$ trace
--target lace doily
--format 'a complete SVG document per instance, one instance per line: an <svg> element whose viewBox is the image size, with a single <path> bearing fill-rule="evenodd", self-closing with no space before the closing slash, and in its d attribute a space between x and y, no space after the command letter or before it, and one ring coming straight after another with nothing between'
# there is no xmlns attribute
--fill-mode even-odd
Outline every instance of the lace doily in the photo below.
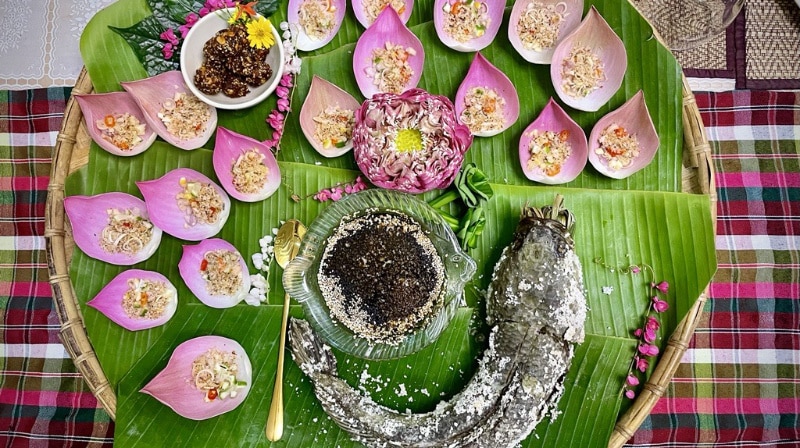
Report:
<svg viewBox="0 0 800 448"><path fill-rule="evenodd" d="M24 89L55 86L73 86L83 65L79 50L80 36L85 26L94 14L102 8L112 3L115 0L46 0L42 6L36 2L0 2L0 60L5 61L0 66L0 89Z"/></svg>

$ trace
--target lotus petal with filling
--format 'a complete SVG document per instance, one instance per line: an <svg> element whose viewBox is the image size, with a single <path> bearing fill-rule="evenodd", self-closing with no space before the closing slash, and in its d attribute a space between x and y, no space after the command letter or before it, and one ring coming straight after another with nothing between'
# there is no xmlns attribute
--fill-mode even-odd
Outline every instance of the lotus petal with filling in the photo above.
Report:
<svg viewBox="0 0 800 448"><path fill-rule="evenodd" d="M140 392L150 395L172 409L178 414L186 418L194 420L204 420L233 410L241 404L246 398L252 385L252 367L251 362L244 348L237 342L231 339L213 335L199 337L188 340L179 345L173 352L165 368L154 377ZM213 348L226 352L235 352L238 357L238 372L237 379L246 382L245 386L240 387L237 391L237 396L224 399L216 399L207 403L204 398L207 394L196 388L192 372L192 365L195 359Z"/></svg>
<svg viewBox="0 0 800 448"><path fill-rule="evenodd" d="M468 52L479 51L493 42L503 20L505 2L494 0L469 0L469 6L463 0L436 0L434 6L434 25L440 40L448 47L457 51ZM467 39L459 39L452 36L447 29L448 17L455 4L462 8L474 8L480 11L481 17L489 18L484 30L465 36Z"/></svg>
<svg viewBox="0 0 800 448"><path fill-rule="evenodd" d="M353 147L352 137L339 146L333 145L327 148L315 136L315 119L329 107L337 107L342 110L354 111L360 107L360 103L351 95L334 84L314 74L310 88L299 114L300 126L305 136L314 149L323 156L330 158L337 157L346 153Z"/></svg>
<svg viewBox="0 0 800 448"><path fill-rule="evenodd" d="M538 64L550 64L556 47L568 35L580 24L584 5L583 0L522 0L515 2L510 17L508 27L508 37L512 45L521 56L527 61ZM546 8L547 16L561 17L561 22L558 26L556 38L552 46L548 46L539 50L527 48L520 37L520 19L525 17L528 5L534 3L533 11L540 11L536 8Z"/></svg>
<svg viewBox="0 0 800 448"><path fill-rule="evenodd" d="M163 230L153 221L144 201L134 196L120 192L110 192L91 196L70 196L64 199L64 207L72 225L73 238L78 247L87 255L93 258L116 265L132 265L146 260L152 256L160 244ZM109 224L109 210L130 211L153 224L151 238L140 250L131 255L123 253L110 253L103 249L100 242L103 235L103 231Z"/></svg>
<svg viewBox="0 0 800 448"><path fill-rule="evenodd" d="M298 24L298 30L296 48L302 51L311 51L322 47L329 43L335 36L340 28L344 18L347 4L346 0L290 0L288 6L288 22L294 24ZM306 2L316 2L327 8L327 12L333 16L333 20L329 31L324 37L318 38L310 36L300 22L300 8Z"/></svg>
<svg viewBox="0 0 800 448"><path fill-rule="evenodd" d="M89 135L100 147L112 154L120 156L133 156L143 152L150 147L155 140L157 135L154 130L147 122L144 114L132 96L126 92L112 92L101 94L75 94L76 99L80 107ZM107 116L121 115L126 113L138 120L140 124L145 125L144 134L139 137L143 140L130 149L122 149L110 141L103 138L103 132L98 126L98 122L103 122Z"/></svg>
<svg viewBox="0 0 800 448"><path fill-rule="evenodd" d="M519 157L523 172L528 179L541 183L550 185L561 184L574 180L581 172L587 163L588 149L586 136L583 130L551 97L548 103L536 119L524 130L519 142ZM570 145L570 154L561 166L557 174L549 175L539 166L529 166L531 155L530 147L534 136L533 131L559 133L567 131L566 143Z"/></svg>
<svg viewBox="0 0 800 448"><path fill-rule="evenodd" d="M596 111L610 100L620 87L627 68L627 57L626 50L622 41L594 7L593 5L581 24L557 46L553 55L551 67L551 78L556 92L563 102L576 109L586 111ZM582 97L576 97L566 93L563 86L564 78L563 68L573 49L587 48L600 60L605 79L599 82L599 87Z"/></svg>
<svg viewBox="0 0 800 448"><path fill-rule="evenodd" d="M167 173L160 178L152 180L136 182L144 198L149 213L154 223L165 232L178 238L191 241L198 241L216 235L223 227L230 213L231 205L228 195L222 188L200 172L187 168L178 168ZM209 185L220 195L223 207L214 223L197 222L190 226L187 212L180 208L178 195L184 193L185 188L180 179L185 179L186 182L198 182Z"/></svg>
<svg viewBox="0 0 800 448"><path fill-rule="evenodd" d="M244 202L254 202L263 200L274 194L280 185L281 181L280 169L274 156L268 147L261 142L219 126L217 131L213 157L213 163L216 175L224 189L233 197ZM266 179L262 187L254 193L240 192L234 184L233 168L239 157L252 150L255 150L264 157L262 164L267 167Z"/></svg>
<svg viewBox="0 0 800 448"><path fill-rule="evenodd" d="M399 95L389 94L379 94L364 102L355 115L356 124L353 133L354 155L359 168L372 183L379 187L411 193L420 193L439 188L446 188L452 183L463 162L465 152L470 148L473 138L468 128L457 120L453 106L449 99L440 95L433 95L421 89L414 88Z"/></svg>
<svg viewBox="0 0 800 448"><path fill-rule="evenodd" d="M122 87L132 95L143 112L148 125L165 141L179 148L187 150L197 149L202 146L209 140L217 125L217 113L216 108L202 103L207 109L210 115L201 132L195 137L187 139L181 139L169 131L159 116L165 101L172 101L176 93L182 93L194 98L194 96L185 84L181 72L176 70L165 72L155 76L135 81L121 83Z"/></svg>
<svg viewBox="0 0 800 448"><path fill-rule="evenodd" d="M391 1L397 4L402 4L402 7L396 11L399 18L403 24L407 23L410 17L414 4L414 0L353 0L353 8L355 17L364 28L369 28L374 22L370 20L369 14L367 13L366 8L368 4L373 3L379 5L383 3L388 5ZM373 20L377 21L377 17ZM387 9L385 6L383 9Z"/></svg>
<svg viewBox="0 0 800 448"><path fill-rule="evenodd" d="M189 288L202 303L214 308L230 308L242 301L249 292L251 283L246 263L234 246L225 240L217 238L203 240L197 245L184 245L181 259L178 266L181 277ZM211 294L208 289L207 282L203 277L201 267L204 262L206 253L215 250L223 250L235 252L238 259L242 277L240 286L235 293L230 295L218 294Z"/></svg>
<svg viewBox="0 0 800 448"><path fill-rule="evenodd" d="M652 161L659 146L659 139L644 98L644 93L640 90L619 108L608 113L597 122L592 130L588 141L589 147L588 160L601 174L617 179L624 179L647 166ZM639 155L633 159L629 166L619 169L614 169L609 166L608 161L596 153L600 148L599 139L604 130L614 124L621 126L638 141Z"/></svg>
<svg viewBox="0 0 800 448"><path fill-rule="evenodd" d="M177 310L178 300L177 290L167 278L158 272L134 269L129 269L119 274L113 279L91 300L86 304L101 312L114 322L130 331L135 331L157 327L164 324L172 318ZM170 295L164 312L158 318L140 317L131 317L125 310L123 306L123 299L130 288L128 280L146 280L163 283Z"/></svg>
<svg viewBox="0 0 800 448"><path fill-rule="evenodd" d="M518 118L520 106L517 90L506 75L486 59L479 51L475 56L467 74L456 92L455 103L456 113L460 121L464 122L463 113L466 108L465 100L468 92L473 88L493 89L505 102L503 109L503 124L501 128L491 130L472 132L474 136L485 137L493 136L502 132L515 123Z"/></svg>
<svg viewBox="0 0 800 448"><path fill-rule="evenodd" d="M379 90L367 72L373 68L373 51L380 48L384 48L387 43L413 49L416 54L408 57L408 63L412 71L410 78L402 90L404 91L417 86L421 76L424 64L424 49L421 42L403 23L393 8L385 8L380 14L375 22L361 35L356 44L353 55L353 69L358 86L364 96L368 98L377 93L386 93Z"/></svg>

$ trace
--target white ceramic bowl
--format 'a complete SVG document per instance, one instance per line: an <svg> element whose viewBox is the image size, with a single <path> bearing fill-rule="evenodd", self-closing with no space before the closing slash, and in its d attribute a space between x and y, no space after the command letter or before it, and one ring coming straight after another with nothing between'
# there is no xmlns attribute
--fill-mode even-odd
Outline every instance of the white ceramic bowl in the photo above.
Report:
<svg viewBox="0 0 800 448"><path fill-rule="evenodd" d="M230 98L221 93L213 95L208 95L200 91L194 84L194 77L196 70L204 63L203 48L204 44L218 32L228 26L227 20L228 12L233 13L233 9L212 12L202 18L191 28L182 45L180 60L181 71L185 82L194 95L209 105L222 109L242 109L253 106L261 102L275 91L283 72L285 55L280 35L273 23L273 35L276 43L271 47L266 60L272 69L272 75L265 83L258 87L249 86L250 91L247 95L237 98Z"/></svg>

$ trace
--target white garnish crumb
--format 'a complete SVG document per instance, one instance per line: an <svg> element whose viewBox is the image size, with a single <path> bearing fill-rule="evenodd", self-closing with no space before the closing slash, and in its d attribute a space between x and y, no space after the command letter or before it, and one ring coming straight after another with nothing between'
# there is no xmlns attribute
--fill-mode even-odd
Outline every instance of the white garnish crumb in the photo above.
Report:
<svg viewBox="0 0 800 448"><path fill-rule="evenodd" d="M601 288L603 294L608 295L612 294L614 290L614 287L612 286L603 286L602 289Z"/></svg>

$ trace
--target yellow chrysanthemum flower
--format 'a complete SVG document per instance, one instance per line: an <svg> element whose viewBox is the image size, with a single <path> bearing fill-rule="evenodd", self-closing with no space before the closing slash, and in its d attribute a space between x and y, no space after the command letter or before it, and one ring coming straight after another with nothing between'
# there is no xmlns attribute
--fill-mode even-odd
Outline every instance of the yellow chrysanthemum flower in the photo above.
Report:
<svg viewBox="0 0 800 448"><path fill-rule="evenodd" d="M268 48L275 44L271 22L267 19L263 17L257 17L247 22L247 37L251 47L260 48Z"/></svg>

